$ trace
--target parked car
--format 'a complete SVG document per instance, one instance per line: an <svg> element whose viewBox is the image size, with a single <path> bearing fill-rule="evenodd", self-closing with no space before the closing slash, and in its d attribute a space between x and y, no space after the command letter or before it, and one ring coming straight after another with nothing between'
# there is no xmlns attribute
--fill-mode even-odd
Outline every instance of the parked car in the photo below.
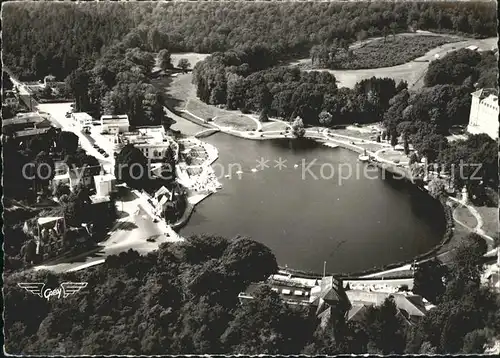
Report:
<svg viewBox="0 0 500 358"><path fill-rule="evenodd" d="M102 155L106 158L110 157L109 156L109 154L105 153Z"/></svg>
<svg viewBox="0 0 500 358"><path fill-rule="evenodd" d="M99 149L100 148L97 144L93 144L93 146L95 149Z"/></svg>
<svg viewBox="0 0 500 358"><path fill-rule="evenodd" d="M68 112L65 114L65 118L70 118L71 116L71 112Z"/></svg>

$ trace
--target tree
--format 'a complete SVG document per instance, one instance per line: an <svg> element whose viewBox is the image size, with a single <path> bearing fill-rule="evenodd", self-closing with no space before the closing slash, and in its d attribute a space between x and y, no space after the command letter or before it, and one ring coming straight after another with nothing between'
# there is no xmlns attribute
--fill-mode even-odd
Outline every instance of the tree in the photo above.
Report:
<svg viewBox="0 0 500 358"><path fill-rule="evenodd" d="M90 75L86 70L78 69L73 72L67 77L65 81L68 88L75 99L75 110L78 112L84 112L88 110L89 100L89 94Z"/></svg>
<svg viewBox="0 0 500 358"><path fill-rule="evenodd" d="M301 138L305 135L305 131L306 133L302 119L303 118L297 117L292 124L292 132L297 138Z"/></svg>
<svg viewBox="0 0 500 358"><path fill-rule="evenodd" d="M487 334L484 329L479 329L470 332L465 335L463 344L462 353L467 354L481 354L485 353L485 346L488 341Z"/></svg>
<svg viewBox="0 0 500 358"><path fill-rule="evenodd" d="M79 142L79 137L75 134L72 132L66 131L62 131L58 134L57 141L57 147L65 154L73 154L77 151Z"/></svg>
<svg viewBox="0 0 500 358"><path fill-rule="evenodd" d="M437 199L441 199L442 197L446 196L447 192L447 188L446 190L447 185L445 180L439 178L435 178L430 181L428 190L430 195L433 197Z"/></svg>
<svg viewBox="0 0 500 358"><path fill-rule="evenodd" d="M165 113L164 110L164 99L163 95L158 91L154 91L153 89L149 89L144 95L144 99L142 100L142 104L144 112L146 122L151 122L159 124L164 124Z"/></svg>
<svg viewBox="0 0 500 358"><path fill-rule="evenodd" d="M229 348L233 354L245 354L249 355L260 354L291 354L300 350L311 337L312 330L310 325L310 321L304 311L298 308L294 310L286 305L269 287L263 286L255 292L254 299L246 302L237 309L234 317L221 337L222 343Z"/></svg>
<svg viewBox="0 0 500 358"><path fill-rule="evenodd" d="M185 58L181 58L179 61L177 66L181 69L184 71L182 72L187 72L187 70L191 65L189 61Z"/></svg>
<svg viewBox="0 0 500 358"><path fill-rule="evenodd" d="M396 131L395 130L391 132L390 136L391 142L391 146L395 147L398 143L398 136Z"/></svg>
<svg viewBox="0 0 500 358"><path fill-rule="evenodd" d="M262 109L259 117L259 121L262 122L267 122L269 121L268 114L268 110L266 109Z"/></svg>
<svg viewBox="0 0 500 358"><path fill-rule="evenodd" d="M398 27L397 23L393 22L392 22L389 27L390 27L391 32L393 36L394 41L396 37L396 34Z"/></svg>
<svg viewBox="0 0 500 358"><path fill-rule="evenodd" d="M223 255L221 259L226 271L238 281L238 285L245 285L251 282L257 282L267 279L272 274L277 272L278 268L275 257L269 248L262 244L246 238L237 238L230 243Z"/></svg>
<svg viewBox="0 0 500 358"><path fill-rule="evenodd" d="M140 150L131 144L126 144L115 158L115 177L119 180L124 182L129 186L135 189L143 189L147 183L149 176L149 167L146 159Z"/></svg>
<svg viewBox="0 0 500 358"><path fill-rule="evenodd" d="M54 188L53 193L53 195L60 199L63 195L68 195L68 197L71 193L69 186L63 183L58 183L58 185Z"/></svg>
<svg viewBox="0 0 500 358"><path fill-rule="evenodd" d="M45 188L54 177L55 173L55 165L53 160L51 156L49 156L46 152L42 151L36 155L34 160L35 180L35 184L37 189L41 187Z"/></svg>
<svg viewBox="0 0 500 358"><path fill-rule="evenodd" d="M333 117L329 112L323 111L319 114L319 123L322 125L327 127L331 125L333 120Z"/></svg>
<svg viewBox="0 0 500 358"><path fill-rule="evenodd" d="M452 270L452 284L449 285L446 293L450 299L459 299L460 297L468 287L479 288L480 280L480 275L482 271L482 259L487 250L487 245L485 241L479 234L471 233L466 238L454 251L451 264Z"/></svg>
<svg viewBox="0 0 500 358"><path fill-rule="evenodd" d="M386 43L387 37L389 33L389 29L386 27L385 26L382 30L382 34L384 38L384 43Z"/></svg>
<svg viewBox="0 0 500 358"><path fill-rule="evenodd" d="M432 303L437 304L440 297L445 291L445 284L448 273L447 267L442 264L436 257L434 259L418 264L414 274L414 280L413 293L420 295L428 300Z"/></svg>
<svg viewBox="0 0 500 358"><path fill-rule="evenodd" d="M410 166L414 164L419 162L419 160L418 155L414 152L410 155L409 164Z"/></svg>
<svg viewBox="0 0 500 358"><path fill-rule="evenodd" d="M166 49L162 49L158 54L158 58L159 66L163 71L174 68L171 60L171 56L170 52Z"/></svg>
<svg viewBox="0 0 500 358"><path fill-rule="evenodd" d="M368 308L365 319L363 322L365 331L367 332L369 341L368 346L368 352L371 353L392 354L401 354L404 350L405 345L404 334L404 327L400 319L397 314L398 310L393 298L387 298L380 307L376 307L372 306Z"/></svg>
<svg viewBox="0 0 500 358"><path fill-rule="evenodd" d="M50 86L46 86L41 90L40 95L40 97L44 99L51 99L53 96L53 91L51 87Z"/></svg>

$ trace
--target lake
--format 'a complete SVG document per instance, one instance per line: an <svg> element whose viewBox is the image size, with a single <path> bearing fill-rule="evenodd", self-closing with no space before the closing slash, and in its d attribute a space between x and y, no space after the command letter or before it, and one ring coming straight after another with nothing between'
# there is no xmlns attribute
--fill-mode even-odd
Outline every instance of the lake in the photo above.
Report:
<svg viewBox="0 0 500 358"><path fill-rule="evenodd" d="M216 146L219 151L219 158L214 167L223 185L222 189L199 204L186 227L180 231L183 236L206 233L231 238L242 235L263 243L272 249L280 266L321 273L323 269L323 262L327 261L327 272L353 272L408 259L427 251L440 242L444 231L444 213L439 203L409 183L391 178L387 172L385 180L381 171L358 161L357 154L341 148L332 149L310 140L277 140L255 141L242 139L219 133L202 140ZM255 171L260 159L268 160L268 168ZM287 166L276 167L280 162Z"/></svg>

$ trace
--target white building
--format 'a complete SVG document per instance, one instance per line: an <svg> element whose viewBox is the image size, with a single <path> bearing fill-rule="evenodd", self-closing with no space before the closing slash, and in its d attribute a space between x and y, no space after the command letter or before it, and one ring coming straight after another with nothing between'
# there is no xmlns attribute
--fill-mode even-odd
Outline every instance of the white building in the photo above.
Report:
<svg viewBox="0 0 500 358"><path fill-rule="evenodd" d="M499 124L498 119L499 115L498 94L495 89L481 89L471 94L472 99L469 123L467 131L472 134L478 134L483 133L487 134L494 139L498 139L499 133Z"/></svg>
<svg viewBox="0 0 500 358"><path fill-rule="evenodd" d="M72 192L78 185L89 186L92 184L92 172L98 169L102 169L100 166L96 167L70 168L66 166L66 168L60 168L56 169L56 173L52 181L52 185L54 189L60 184L65 184L69 187Z"/></svg>
<svg viewBox="0 0 500 358"><path fill-rule="evenodd" d="M5 91L3 95L3 104L9 106L13 107L17 107L19 105L19 101L14 92L15 91L7 90L9 91Z"/></svg>
<svg viewBox="0 0 500 358"><path fill-rule="evenodd" d="M100 175L94 176L94 180L96 191L96 196L99 197L104 197L109 196L112 191L114 190L115 186L116 179L114 175L110 174L102 174L104 175Z"/></svg>
<svg viewBox="0 0 500 358"><path fill-rule="evenodd" d="M119 141L119 145L132 144L141 151L146 158L152 160L160 160L164 158L168 149L172 147L174 155L174 158L177 162L178 156L178 145L172 137L166 135L164 128L161 126L152 127L138 128L137 132L129 133L125 133L121 136L121 140Z"/></svg>
<svg viewBox="0 0 500 358"><path fill-rule="evenodd" d="M85 128L86 127L91 127L92 125L93 118L87 113L83 112L75 112L77 113L72 113L71 117L74 121L76 126L81 129Z"/></svg>
<svg viewBox="0 0 500 358"><path fill-rule="evenodd" d="M130 127L128 115L102 115L101 118L101 132L109 134L115 134L128 132Z"/></svg>

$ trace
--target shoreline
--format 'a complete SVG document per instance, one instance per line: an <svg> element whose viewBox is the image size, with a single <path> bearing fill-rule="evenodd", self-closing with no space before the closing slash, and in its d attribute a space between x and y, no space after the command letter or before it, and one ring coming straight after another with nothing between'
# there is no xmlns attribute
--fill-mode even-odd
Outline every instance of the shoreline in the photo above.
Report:
<svg viewBox="0 0 500 358"><path fill-rule="evenodd" d="M445 232L440 242L435 245L429 250L410 259L388 264L381 267L375 267L351 273L336 273L335 275L345 278L359 277L382 272L407 265L416 262L426 261L436 255L440 249L452 239L453 233L454 222L450 207L446 203L449 199L445 200L439 200L445 217ZM406 167L401 167L393 163L385 163L371 159L367 164L378 166L379 169L404 179L411 185L413 185L427 194L430 195L428 191L422 186L416 183ZM257 137L249 135L241 135L242 131L234 130L230 130L213 125L204 121L202 127L206 128L208 126L219 132L242 139L251 140L294 139L293 135L288 136L279 134L271 137ZM329 137L319 138L316 136L308 136L307 132L303 139L313 140L319 143L332 143L344 149L357 153L364 153L365 149L338 139ZM315 272L295 269L279 266L279 270L285 270L293 275L297 275L316 278L323 276ZM193 115L183 110L181 117L193 123L198 124L199 120L187 119ZM189 218L194 210L196 204L194 204L188 217L183 224L183 226L187 225ZM371 156L376 153L366 150ZM247 131L253 133L263 133L255 131ZM211 194L206 196L203 200Z"/></svg>

